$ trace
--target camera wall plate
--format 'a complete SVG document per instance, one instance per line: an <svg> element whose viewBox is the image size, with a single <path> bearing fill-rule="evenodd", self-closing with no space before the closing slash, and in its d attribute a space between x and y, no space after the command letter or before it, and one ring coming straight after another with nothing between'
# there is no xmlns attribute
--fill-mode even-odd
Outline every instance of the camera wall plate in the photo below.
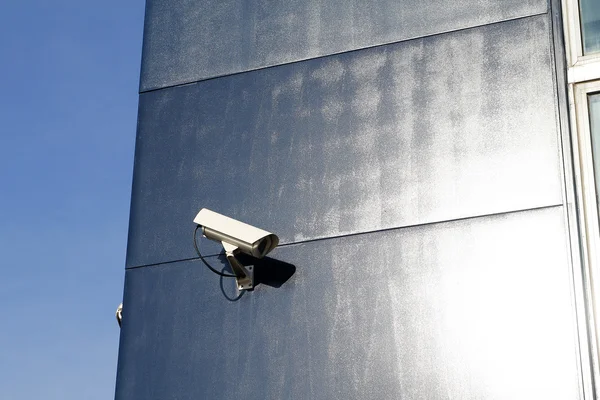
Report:
<svg viewBox="0 0 600 400"><path fill-rule="evenodd" d="M222 242L228 262L229 262L233 272L236 277L236 282L238 290L252 290L254 287L254 270L253 266L244 267L239 261L236 257L236 255L239 251L239 248L226 242Z"/></svg>

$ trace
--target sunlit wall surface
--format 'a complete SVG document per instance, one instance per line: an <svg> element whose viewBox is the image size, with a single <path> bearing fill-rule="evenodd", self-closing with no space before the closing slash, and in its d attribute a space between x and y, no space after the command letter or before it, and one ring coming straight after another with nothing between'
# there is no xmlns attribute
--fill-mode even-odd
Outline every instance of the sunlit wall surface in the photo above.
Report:
<svg viewBox="0 0 600 400"><path fill-rule="evenodd" d="M600 1L596 0L580 0L581 21L583 34L584 54L588 54L595 53L600 51Z"/></svg>
<svg viewBox="0 0 600 400"><path fill-rule="evenodd" d="M569 246L562 195L564 178L560 161L562 87L554 60L561 60L552 24L554 13L546 0L405 0L255 1L213 0L148 0L147 6L122 328L116 400L211 399L535 399L580 400L580 378ZM238 298L233 281L218 278L198 262L191 242L194 216L202 206L279 234L281 242L265 261L255 263L258 286ZM217 245L202 242L203 249L217 269L228 267Z"/></svg>

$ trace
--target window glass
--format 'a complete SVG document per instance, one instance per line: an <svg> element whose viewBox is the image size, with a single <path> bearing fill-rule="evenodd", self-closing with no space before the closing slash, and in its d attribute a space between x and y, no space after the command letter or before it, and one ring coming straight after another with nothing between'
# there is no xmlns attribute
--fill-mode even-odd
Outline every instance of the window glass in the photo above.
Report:
<svg viewBox="0 0 600 400"><path fill-rule="evenodd" d="M594 171L596 186L597 198L600 199L600 94L593 94L588 96L590 119L590 124L592 140L592 151L594 167ZM598 205L600 210L600 201Z"/></svg>
<svg viewBox="0 0 600 400"><path fill-rule="evenodd" d="M581 22L583 34L583 40L584 54L600 52L600 0L580 0Z"/></svg>

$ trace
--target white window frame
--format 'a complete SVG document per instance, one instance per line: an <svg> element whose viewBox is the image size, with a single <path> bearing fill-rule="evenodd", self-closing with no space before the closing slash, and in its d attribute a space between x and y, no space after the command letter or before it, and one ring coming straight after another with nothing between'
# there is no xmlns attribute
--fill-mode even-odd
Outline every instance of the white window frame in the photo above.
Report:
<svg viewBox="0 0 600 400"><path fill-rule="evenodd" d="M600 54L583 55L583 35L581 28L579 0L562 0L563 26L565 41L571 134L572 161L577 211L578 238L572 242L580 244L580 263L582 267L580 271L574 271L576 280L581 279L581 289L583 293L584 312L579 315L579 327L587 332L580 331L581 358L583 378L583 393L585 399L600 399L600 222L597 204L599 200L597 194L592 151L592 142L588 96L595 93L600 93ZM569 163L569 157L565 154L565 164ZM593 380L587 379L592 374Z"/></svg>
<svg viewBox="0 0 600 400"><path fill-rule="evenodd" d="M581 28L579 5L579 0L563 0L563 8L565 41L567 45L568 79L568 83L575 83L593 80L600 79L600 54L593 54L584 56L583 51L582 33Z"/></svg>
<svg viewBox="0 0 600 400"><path fill-rule="evenodd" d="M592 145L588 96L594 93L600 93L600 80L575 84L570 84L570 106L572 135L571 135L576 193L579 215L578 219L581 250L582 276L584 280L584 289L587 300L587 308L586 318L588 326L589 353L591 365L590 372L594 374L596 385L596 393L600 393L599 381L600 373L600 344L599 339L600 323L600 223L597 204L598 204L592 152Z"/></svg>

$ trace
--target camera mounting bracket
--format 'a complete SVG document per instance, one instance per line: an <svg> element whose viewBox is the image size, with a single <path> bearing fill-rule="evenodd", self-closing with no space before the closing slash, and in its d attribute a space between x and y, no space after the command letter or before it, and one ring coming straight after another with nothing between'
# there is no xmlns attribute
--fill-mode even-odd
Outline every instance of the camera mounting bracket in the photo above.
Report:
<svg viewBox="0 0 600 400"><path fill-rule="evenodd" d="M231 267L233 272L236 277L236 281L238 290L249 290L253 289L254 285L254 275L253 266L246 267L242 265L236 257L239 251L239 247L230 244L226 242L221 242L224 248L226 257Z"/></svg>

